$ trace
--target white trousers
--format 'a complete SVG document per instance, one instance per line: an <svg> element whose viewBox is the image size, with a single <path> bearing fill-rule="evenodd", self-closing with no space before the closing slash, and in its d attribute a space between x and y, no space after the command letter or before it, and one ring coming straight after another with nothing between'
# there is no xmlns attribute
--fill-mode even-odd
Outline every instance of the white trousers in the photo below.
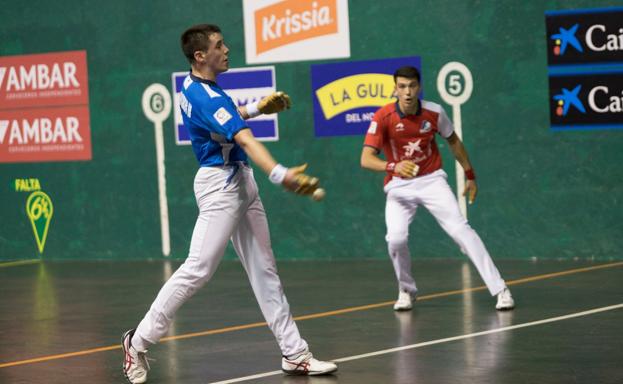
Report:
<svg viewBox="0 0 623 384"><path fill-rule="evenodd" d="M222 258L230 238L235 250L247 274L253 290L262 312L281 349L283 356L291 356L299 354L308 348L306 341L302 339L293 318L279 278L271 245L266 214L258 194L258 190L251 167L244 165L237 167L203 167L197 172L194 183L194 189L199 211L199 215L194 228L188 258L162 287L150 309L138 326L132 342L137 345L155 344L166 334L177 310L202 286L211 278Z"/></svg>
<svg viewBox="0 0 623 384"><path fill-rule="evenodd" d="M414 179L408 179L393 178L384 188L387 195L385 215L387 230L386 238L389 253L399 284L399 289L415 294L418 291L411 272L411 258L408 246L409 226L415 215L418 206L423 205L432 214L443 229L458 245L463 253L471 259L485 283L491 295L495 295L502 291L506 286L481 239L469 225L467 221L460 211L458 203L447 182L447 174L442 169Z"/></svg>

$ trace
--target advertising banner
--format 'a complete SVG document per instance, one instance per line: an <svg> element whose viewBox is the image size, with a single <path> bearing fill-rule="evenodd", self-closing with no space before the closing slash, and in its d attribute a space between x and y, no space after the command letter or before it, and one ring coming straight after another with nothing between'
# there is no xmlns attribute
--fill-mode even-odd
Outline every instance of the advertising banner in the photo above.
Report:
<svg viewBox="0 0 623 384"><path fill-rule="evenodd" d="M350 56L350 46L348 0L243 0L246 62L250 64L311 60L333 58L342 58Z"/></svg>
<svg viewBox="0 0 623 384"><path fill-rule="evenodd" d="M623 8L600 8L598 9L588 9L557 11L546 12L546 24L548 52L548 62L549 66L580 64L623 64Z"/></svg>
<svg viewBox="0 0 623 384"><path fill-rule="evenodd" d="M315 136L361 135L365 133L374 114L379 108L396 100L393 96L394 90L393 72L400 67L408 65L421 69L421 58L417 56L408 57L311 65L312 94L314 113Z"/></svg>
<svg viewBox="0 0 623 384"><path fill-rule="evenodd" d="M72 51L40 54L0 57L0 162L35 162L91 160L91 147L88 84L88 75L86 57L86 51Z"/></svg>
<svg viewBox="0 0 623 384"><path fill-rule="evenodd" d="M261 67L241 68L231 68L226 72L219 74L217 78L217 83L232 99L237 106L242 106L256 101L276 91L275 70L273 66L265 66ZM177 145L191 145L188 131L183 122L180 107L180 94L184 79L189 72L176 72L172 74L173 90L174 124L175 138ZM246 120L256 138L261 141L277 141L279 137L278 130L278 114L262 115Z"/></svg>
<svg viewBox="0 0 623 384"><path fill-rule="evenodd" d="M623 72L613 73L590 73L550 76L549 80L550 88L550 111L551 129L558 130L598 129L623 128Z"/></svg>
<svg viewBox="0 0 623 384"><path fill-rule="evenodd" d="M557 131L607 129L623 129L623 7L605 8L552 11L545 12L546 20L549 85L550 96L549 103L551 129Z"/></svg>

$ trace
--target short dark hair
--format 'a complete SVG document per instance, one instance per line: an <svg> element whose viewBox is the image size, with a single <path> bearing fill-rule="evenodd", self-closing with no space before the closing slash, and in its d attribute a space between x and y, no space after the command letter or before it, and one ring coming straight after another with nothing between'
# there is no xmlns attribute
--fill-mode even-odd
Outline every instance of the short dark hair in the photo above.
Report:
<svg viewBox="0 0 623 384"><path fill-rule="evenodd" d="M209 38L212 34L221 32L221 29L217 25L207 24L200 24L188 28L181 36L181 47L184 54L191 64L195 61L194 54L197 51L206 51L209 47Z"/></svg>
<svg viewBox="0 0 623 384"><path fill-rule="evenodd" d="M404 77L409 79L413 79L413 78L417 79L418 83L420 83L420 74L419 70L415 67L411 66L405 66L398 68L394 73L393 78L394 76L394 82L396 82L398 76L399 77Z"/></svg>

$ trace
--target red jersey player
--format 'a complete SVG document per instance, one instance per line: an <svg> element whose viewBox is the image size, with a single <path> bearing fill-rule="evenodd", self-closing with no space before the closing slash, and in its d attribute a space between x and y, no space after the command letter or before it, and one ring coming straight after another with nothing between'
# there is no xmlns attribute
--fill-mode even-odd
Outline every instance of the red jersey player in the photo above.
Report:
<svg viewBox="0 0 623 384"><path fill-rule="evenodd" d="M398 101L380 108L375 114L367 132L361 156L361 167L387 173L384 190L387 196L385 213L388 249L399 284L399 295L393 310L410 310L417 293L416 285L411 273L411 261L408 245L408 227L415 215L417 207L421 205L428 209L445 231L459 246L475 265L492 296L497 295L496 310L514 309L514 301L482 241L461 213L456 199L447 182L447 175L442 168L441 157L435 141L437 133L446 139L452 152L465 171L467 180L464 194L468 194L470 204L474 201L477 191L474 172L463 144L454 131L452 123L440 105L419 99L420 85L420 74L416 67L406 66L400 68L394 73L395 89ZM382 150L387 162L378 156Z"/></svg>

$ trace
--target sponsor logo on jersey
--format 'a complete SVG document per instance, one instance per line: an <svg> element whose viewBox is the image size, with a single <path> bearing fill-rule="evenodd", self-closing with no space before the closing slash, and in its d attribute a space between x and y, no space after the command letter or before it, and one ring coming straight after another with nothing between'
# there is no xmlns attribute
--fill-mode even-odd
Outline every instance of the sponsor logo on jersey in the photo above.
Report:
<svg viewBox="0 0 623 384"><path fill-rule="evenodd" d="M404 129L404 124L401 122L399 122L395 127L395 131L398 132L404 131L405 127Z"/></svg>
<svg viewBox="0 0 623 384"><path fill-rule="evenodd" d="M224 107L220 107L213 115L213 116L217 121L220 125L223 125L232 118L232 116Z"/></svg>
<svg viewBox="0 0 623 384"><path fill-rule="evenodd" d="M422 133L426 133L430 132L432 128L432 124L427 120L424 120L421 125L420 132Z"/></svg>
<svg viewBox="0 0 623 384"><path fill-rule="evenodd" d="M348 17L348 0L243 0L243 9L245 28L245 40L247 63L259 63L281 61L292 61L325 58L346 57L350 56Z"/></svg>
<svg viewBox="0 0 623 384"><path fill-rule="evenodd" d="M422 139L419 139L413 142L408 142L408 144L403 146L404 151L404 155L400 156L400 160L411 160L417 163L419 163L427 158L432 155L432 149L429 140L422 143ZM424 149L421 145L425 145Z"/></svg>
<svg viewBox="0 0 623 384"><path fill-rule="evenodd" d="M405 156L410 157L416 152L422 152L420 145L421 139L416 140L418 141L412 142L408 142L408 144L402 147L405 151Z"/></svg>
<svg viewBox="0 0 623 384"><path fill-rule="evenodd" d="M393 73L395 69L405 65L420 67L420 57L413 56L409 57L377 60L312 65L311 70L314 107L314 123L316 136L355 135L365 134L377 109L394 101L394 86Z"/></svg>
<svg viewBox="0 0 623 384"><path fill-rule="evenodd" d="M376 121L372 121L369 126L367 133L372 134L376 134L377 128L377 123Z"/></svg>
<svg viewBox="0 0 623 384"><path fill-rule="evenodd" d="M548 42L548 59L549 65L569 64L606 63L623 62L623 8L604 8L602 9L585 9L566 11L552 11L546 12L546 23Z"/></svg>

